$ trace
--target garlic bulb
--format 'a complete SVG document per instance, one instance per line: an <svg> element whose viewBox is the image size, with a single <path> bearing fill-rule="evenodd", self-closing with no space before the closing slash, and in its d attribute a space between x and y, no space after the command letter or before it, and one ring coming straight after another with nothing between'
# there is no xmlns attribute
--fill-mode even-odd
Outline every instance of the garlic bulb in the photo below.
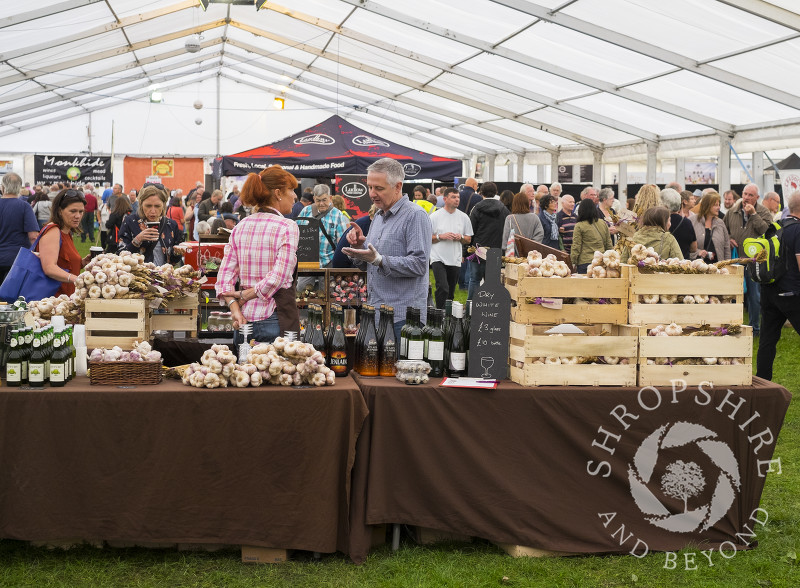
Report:
<svg viewBox="0 0 800 588"><path fill-rule="evenodd" d="M690 295L685 295L687 296L683 296L681 300L683 304L694 304L695 300L694 296Z"/></svg>
<svg viewBox="0 0 800 588"><path fill-rule="evenodd" d="M682 334L682 327L673 322L664 328L665 333L670 336L676 336Z"/></svg>

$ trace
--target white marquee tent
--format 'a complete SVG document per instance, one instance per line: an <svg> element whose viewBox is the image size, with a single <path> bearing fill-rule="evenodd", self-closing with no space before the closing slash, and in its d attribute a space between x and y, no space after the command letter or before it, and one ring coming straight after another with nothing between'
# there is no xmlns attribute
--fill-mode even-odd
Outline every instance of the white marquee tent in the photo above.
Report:
<svg viewBox="0 0 800 588"><path fill-rule="evenodd" d="M212 0L205 11L198 0L4 0L0 14L0 159L38 152L216 156L277 140L337 113L357 125L414 148L475 162L480 155L491 165L508 165L508 180L528 180L526 167L556 164L648 162L648 180L654 180L658 160L717 156L721 175L729 170L731 147L753 159L754 173L763 169L760 153L800 146L800 2L794 0L293 0L266 3L257 11L252 0ZM273 109L274 96L285 96L286 110ZM160 104L150 101L154 88L164 97ZM200 44L196 53L186 44L193 39Z"/></svg>

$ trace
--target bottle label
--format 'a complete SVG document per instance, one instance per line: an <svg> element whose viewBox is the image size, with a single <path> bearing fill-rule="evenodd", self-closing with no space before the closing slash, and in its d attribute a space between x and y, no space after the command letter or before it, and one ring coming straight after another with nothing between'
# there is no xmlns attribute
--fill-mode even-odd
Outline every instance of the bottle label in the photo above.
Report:
<svg viewBox="0 0 800 588"><path fill-rule="evenodd" d="M466 352L450 352L450 369L460 371L465 369L466 357Z"/></svg>
<svg viewBox="0 0 800 588"><path fill-rule="evenodd" d="M401 337L401 357L407 357L408 345L408 339L405 337Z"/></svg>
<svg viewBox="0 0 800 588"><path fill-rule="evenodd" d="M22 365L21 363L6 363L6 378L8 382L21 382Z"/></svg>
<svg viewBox="0 0 800 588"><path fill-rule="evenodd" d="M29 366L28 361L23 361L21 364L22 367L21 372L22 377L23 381L28 379L28 368Z"/></svg>
<svg viewBox="0 0 800 588"><path fill-rule="evenodd" d="M347 365L348 361L346 351L332 351L331 354L330 367L336 375L347 373Z"/></svg>
<svg viewBox="0 0 800 588"><path fill-rule="evenodd" d="M29 383L44 383L45 367L44 363L29 363Z"/></svg>
<svg viewBox="0 0 800 588"><path fill-rule="evenodd" d="M424 348L424 341L410 340L408 342L408 360L423 360Z"/></svg>
<svg viewBox="0 0 800 588"><path fill-rule="evenodd" d="M428 345L428 352L427 357L429 361L440 361L444 359L444 341L430 341Z"/></svg>
<svg viewBox="0 0 800 588"><path fill-rule="evenodd" d="M65 366L62 362L57 364L52 364L50 374L50 382L55 382L57 383L65 381Z"/></svg>
<svg viewBox="0 0 800 588"><path fill-rule="evenodd" d="M382 362L389 362L393 365L397 359L396 354L396 346L394 340L389 340L384 346L382 352Z"/></svg>

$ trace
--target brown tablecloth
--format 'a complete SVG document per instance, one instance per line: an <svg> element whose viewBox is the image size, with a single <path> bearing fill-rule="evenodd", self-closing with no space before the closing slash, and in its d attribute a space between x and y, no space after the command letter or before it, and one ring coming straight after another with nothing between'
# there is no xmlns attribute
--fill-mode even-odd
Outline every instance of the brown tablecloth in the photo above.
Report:
<svg viewBox="0 0 800 588"><path fill-rule="evenodd" d="M758 475L759 463L770 459L791 397L783 387L757 378L751 388L708 389L708 397L696 387L673 396L672 391L628 388L525 388L503 381L496 390L453 389L431 385L407 386L393 379L355 377L371 411L358 442L351 515L351 558L361 562L370 549L366 524L403 523L480 537L495 541L563 552L636 552L679 549L691 543L703 543L707 549L729 541L742 548L735 533L761 529L750 517L758 505L765 479ZM679 461L698 465L701 471L673 466L673 477L665 482L667 467ZM708 507L687 522L682 496L686 495L689 512ZM622 423L610 413L617 407ZM773 440L759 448L760 440ZM688 531L667 530L680 526Z"/></svg>
<svg viewBox="0 0 800 588"><path fill-rule="evenodd" d="M350 472L354 462L356 440L367 412L363 397L350 376L329 387L296 389L279 387L204 389L189 388L176 381L130 389L92 386L82 377L62 388L40 391L0 388L0 537L26 540L95 539L131 541L240 544L324 552L348 551Z"/></svg>

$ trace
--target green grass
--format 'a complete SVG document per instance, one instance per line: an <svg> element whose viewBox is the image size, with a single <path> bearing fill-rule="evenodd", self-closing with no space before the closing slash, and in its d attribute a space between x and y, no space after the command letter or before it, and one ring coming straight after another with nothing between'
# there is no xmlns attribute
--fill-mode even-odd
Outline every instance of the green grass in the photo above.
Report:
<svg viewBox="0 0 800 588"><path fill-rule="evenodd" d="M663 586L788 587L800 585L800 564L797 559L800 543L800 414L796 399L790 406L774 455L782 460L783 474L768 475L761 505L769 514L769 523L758 532L759 547L726 560L717 554L712 568L698 553L697 570L665 569L665 554L653 553L641 560L628 556L513 559L489 543L480 540L423 547L404 541L398 553L393 553L385 546L373 551L364 565L356 566L341 554L326 556L315 562L308 553L299 553L287 564L255 566L241 564L239 552L189 553L172 550L122 549L96 549L88 546L65 551L31 547L25 542L0 540L0 586L28 587L55 586L160 586L181 587L220 586L320 586L325 587L362 586L390 587L577 586ZM784 329L778 350L773 379L794 393L800 392L800 338L792 329ZM464 299L466 292L457 292L456 298Z"/></svg>

